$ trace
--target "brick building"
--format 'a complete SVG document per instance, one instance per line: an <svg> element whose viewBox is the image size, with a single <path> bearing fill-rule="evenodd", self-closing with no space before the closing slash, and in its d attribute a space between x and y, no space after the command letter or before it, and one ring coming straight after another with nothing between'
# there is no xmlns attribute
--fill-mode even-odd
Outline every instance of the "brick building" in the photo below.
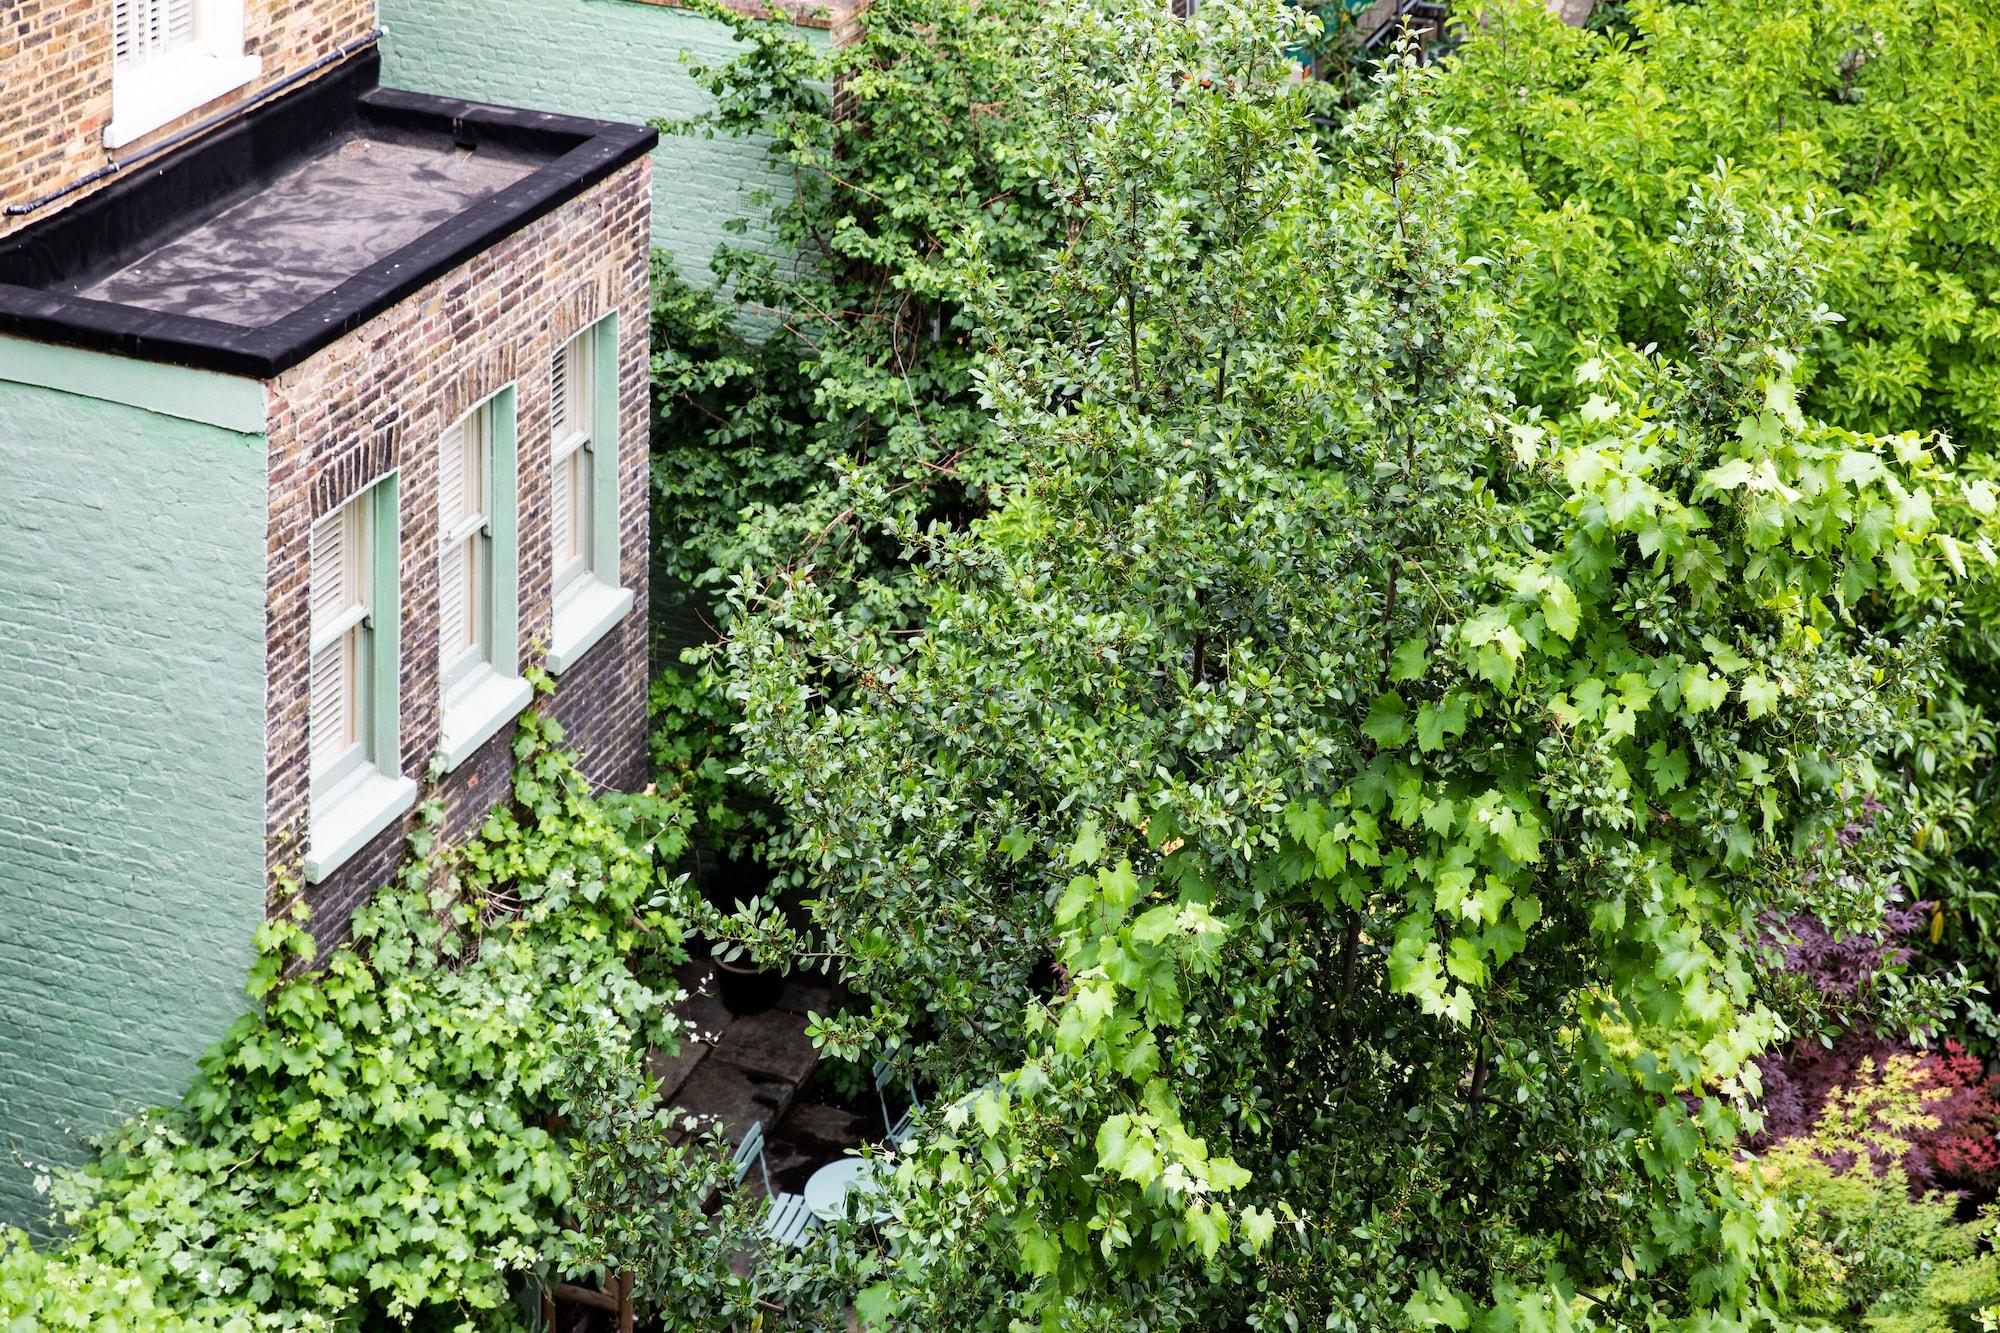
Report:
<svg viewBox="0 0 2000 1333"><path fill-rule="evenodd" d="M380 88L374 0L10 0L0 47L0 483L11 517L0 533L0 918L0 1222L35 1223L41 1213L21 1163L73 1159L80 1134L136 1106L178 1095L198 1053L240 1012L253 932L290 876L302 880L323 940L389 875L425 785L445 803L447 835L461 837L506 790L511 735L536 665L555 677L551 708L595 780L618 786L643 780L646 669L648 265L652 130Z"/></svg>

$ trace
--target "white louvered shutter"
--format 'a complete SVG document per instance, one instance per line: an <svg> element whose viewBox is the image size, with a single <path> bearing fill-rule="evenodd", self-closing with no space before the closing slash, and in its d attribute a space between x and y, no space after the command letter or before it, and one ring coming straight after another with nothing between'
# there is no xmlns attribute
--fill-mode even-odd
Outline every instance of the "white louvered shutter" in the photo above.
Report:
<svg viewBox="0 0 2000 1333"><path fill-rule="evenodd" d="M571 432L572 410L570 344L557 347L552 365L551 431L553 440L562 443Z"/></svg>
<svg viewBox="0 0 2000 1333"><path fill-rule="evenodd" d="M586 330L558 349L552 365L552 457L551 550L556 598L581 585L589 574L590 521L593 496L592 471L593 331Z"/></svg>
<svg viewBox="0 0 2000 1333"><path fill-rule="evenodd" d="M197 35L197 0L114 0L114 54L116 63L129 65L192 43Z"/></svg>
<svg viewBox="0 0 2000 1333"><path fill-rule="evenodd" d="M439 499L440 535L439 597L440 665L447 688L474 662L481 647L480 612L485 600L481 583L488 565L485 553L490 408L481 407L448 432L440 442Z"/></svg>
<svg viewBox="0 0 2000 1333"><path fill-rule="evenodd" d="M321 774L354 744L352 694L355 680L345 641L337 641L314 655L310 685L311 707L309 722L312 769Z"/></svg>
<svg viewBox="0 0 2000 1333"><path fill-rule="evenodd" d="M470 648L474 646L469 602L470 564L466 547L461 543L448 549L440 564L440 624L439 629L441 662L450 667Z"/></svg>
<svg viewBox="0 0 2000 1333"><path fill-rule="evenodd" d="M448 544L456 540L465 520L468 500L468 474L465 442L469 422L462 422L450 429L440 441L438 493L441 540Z"/></svg>
<svg viewBox="0 0 2000 1333"><path fill-rule="evenodd" d="M560 575L574 557L577 528L575 470L572 456L561 459L555 464L553 478L553 493L551 511L551 538L555 567Z"/></svg>
<svg viewBox="0 0 2000 1333"><path fill-rule="evenodd" d="M353 501L321 521L312 531L309 573L310 641L308 740L311 772L316 779L326 777L361 746L361 697L367 610L365 500Z"/></svg>

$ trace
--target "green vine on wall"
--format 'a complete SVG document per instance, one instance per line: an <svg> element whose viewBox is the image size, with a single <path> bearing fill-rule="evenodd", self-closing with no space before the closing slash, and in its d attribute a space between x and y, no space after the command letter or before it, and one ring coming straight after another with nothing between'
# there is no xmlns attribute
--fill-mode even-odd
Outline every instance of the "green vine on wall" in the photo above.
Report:
<svg viewBox="0 0 2000 1333"><path fill-rule="evenodd" d="M302 904L262 926L249 993L260 1002L202 1057L200 1072L181 1105L147 1112L107 1132L92 1163L53 1178L54 1217L74 1234L54 1253L35 1252L18 1236L0 1239L0 1329L504 1328L521 1326L540 1282L624 1259L596 1177L607 1119L664 1116L650 1084L630 1076L649 1046L675 1052L687 1026L672 1013L688 923L723 929L670 868L686 846L686 803L655 794L593 793L555 721L532 709L519 724L511 799L495 807L462 849L442 844L442 804L423 802L407 865L352 921L352 938L315 970ZM700 1137L648 1175L688 1218L685 1263L715 1273L734 1235L705 1227L699 1199L718 1182L720 1144ZM674 1328L711 1328L697 1305Z"/></svg>

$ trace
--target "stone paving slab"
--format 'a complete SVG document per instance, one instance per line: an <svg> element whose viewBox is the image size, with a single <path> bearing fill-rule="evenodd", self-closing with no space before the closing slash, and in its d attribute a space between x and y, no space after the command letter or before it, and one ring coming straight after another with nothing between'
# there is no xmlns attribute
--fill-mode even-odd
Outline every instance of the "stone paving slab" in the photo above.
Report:
<svg viewBox="0 0 2000 1333"><path fill-rule="evenodd" d="M806 1035L801 1015L774 1008L760 1014L734 1017L715 1048L715 1057L749 1071L784 1081L796 1087L804 1083L817 1063L817 1052Z"/></svg>
<svg viewBox="0 0 2000 1333"><path fill-rule="evenodd" d="M683 1041L680 1055L671 1058L658 1048L650 1049L647 1056L648 1069L658 1085L658 1095L663 1102L680 1105L680 1091L694 1071L710 1053L712 1048L705 1043L689 1038Z"/></svg>
<svg viewBox="0 0 2000 1333"><path fill-rule="evenodd" d="M863 1141L879 1141L883 1133L880 1118L830 1105L811 1101L795 1103L770 1137L766 1155L774 1182L780 1190L801 1191L807 1178L822 1165L837 1160Z"/></svg>
<svg viewBox="0 0 2000 1333"><path fill-rule="evenodd" d="M781 1078L756 1073L722 1060L708 1059L701 1062L682 1085L675 1101L684 1110L721 1121L731 1144L739 1141L753 1122L764 1122L767 1132L789 1106L797 1090L795 1085Z"/></svg>
<svg viewBox="0 0 2000 1333"><path fill-rule="evenodd" d="M832 982L816 973L810 974L796 974L787 978L776 1007L801 1016L812 1013L824 1016L832 1011L835 1001L835 988Z"/></svg>

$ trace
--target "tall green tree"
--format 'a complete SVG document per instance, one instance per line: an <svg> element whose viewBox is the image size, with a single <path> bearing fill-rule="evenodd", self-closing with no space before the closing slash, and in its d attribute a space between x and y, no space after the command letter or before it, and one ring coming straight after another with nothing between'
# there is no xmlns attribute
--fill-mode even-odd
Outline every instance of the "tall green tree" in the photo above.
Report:
<svg viewBox="0 0 2000 1333"><path fill-rule="evenodd" d="M1869 920L1896 867L1841 845L1911 691L1927 681L1927 635L1873 636L1851 609L1879 587L1920 603L1981 552L1968 526L1992 495L1961 484L1923 438L1858 435L1803 414L1794 371L1823 316L1799 220L1738 205L1719 181L1692 190L1669 250L1688 344L1676 359L1609 344L1576 366L1579 407L1548 420L1511 399L1516 338L1491 266L1466 246L1463 145L1437 118L1433 74L1400 56L1331 152L1317 147L1281 50L1297 20L1278 4L1214 2L1183 24L1153 6L1064 5L1040 29L1033 83L1051 114L1039 165L1066 241L1041 284L968 269L1001 317L982 385L1026 481L968 531L918 523L861 468L841 498L914 558L923 632L887 641L854 615L836 577L808 567L738 583L729 655L749 765L782 802L817 890L816 921L874 1014L821 1030L839 1048L902 1033L946 1108L899 1158L887 1225L894 1241L860 1304L884 1328L1753 1328L1781 1317L1761 1257L1784 1218L1728 1161L1760 1051L1784 1023L1758 996L1760 914L1812 910L1837 923Z"/></svg>
<svg viewBox="0 0 2000 1333"><path fill-rule="evenodd" d="M1826 298L1842 318L1823 322L1798 350L1805 409L1856 431L1944 430L1990 478L2000 427L2000 143L2000 12L1988 3L1939 0L1884 6L1853 0L1712 0L1701 5L1635 0L1614 32L1582 33L1554 21L1540 4L1503 0L1485 6L1439 84L1442 114L1464 128L1478 161L1465 211L1475 244L1512 261L1518 324L1530 348L1517 381L1525 397L1553 408L1581 401L1570 372L1580 346L1608 338L1686 355L1696 334L1675 291L1682 278L1674 221L1680 199L1721 165L1741 199L1818 215L1812 241ZM1930 940L1936 960L1991 977L2000 969L2000 885L1995 875L2000 793L1994 788L2000 611L1983 597L1963 612L1943 675L1897 745L1893 763L1911 784L1904 840L1919 863L1918 896L1936 904ZM2000 1016L1976 1002L1963 1018L1987 1050L2000 1042ZM1867 611L1878 625L1900 627L1904 609L1889 603Z"/></svg>
<svg viewBox="0 0 2000 1333"><path fill-rule="evenodd" d="M895 548L855 524L837 496L835 468L844 462L866 470L912 521L964 522L1019 473L1016 460L1001 450L975 395L976 319L969 311L963 256L971 241L994 263L1027 272L1057 232L1030 153L1046 118L1026 75L1024 47L1038 8L1021 0L881 0L856 42L832 51L810 44L785 22L755 20L713 5L743 44L736 59L694 70L716 101L713 115L673 131L743 136L764 144L787 192L758 201L768 208L774 248L726 247L718 253L713 294L656 269L654 478L667 572L719 600L726 575L742 566L806 559L843 574L855 602L892 627L907 620L902 565Z"/></svg>
<svg viewBox="0 0 2000 1333"><path fill-rule="evenodd" d="M1523 368L1531 396L1564 398L1578 343L1604 337L1685 348L1672 243L1677 204L1722 161L1741 190L1774 206L1820 206L1826 296L1843 317L1802 350L1818 367L1805 393L1808 408L1853 429L1940 428L1980 452L2000 438L2000 146L1988 129L2000 111L2000 14L1980 0L1923 0L1888 6L1857 0L1802 0L1777 6L1752 0L1633 0L1612 32L1579 31L1559 23L1533 0L1501 0L1481 7L1439 88L1446 117L1464 128L1481 161L1469 225L1485 246L1526 237L1523 316L1533 353Z"/></svg>

